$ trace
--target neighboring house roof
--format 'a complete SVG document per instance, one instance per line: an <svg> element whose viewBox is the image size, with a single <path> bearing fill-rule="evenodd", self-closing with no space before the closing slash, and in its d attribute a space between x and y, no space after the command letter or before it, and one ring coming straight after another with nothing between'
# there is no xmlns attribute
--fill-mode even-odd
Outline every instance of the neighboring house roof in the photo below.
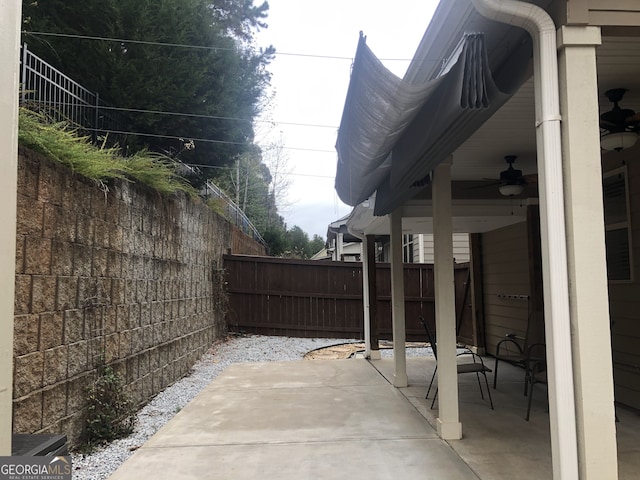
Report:
<svg viewBox="0 0 640 480"><path fill-rule="evenodd" d="M343 234L343 242L359 242L362 240L360 238L350 233L348 229L347 224L350 214L348 214L329 224L327 231L327 246L330 246L332 241L337 238L338 234Z"/></svg>
<svg viewBox="0 0 640 480"><path fill-rule="evenodd" d="M323 248L309 259L314 260L331 260L331 255L327 248Z"/></svg>

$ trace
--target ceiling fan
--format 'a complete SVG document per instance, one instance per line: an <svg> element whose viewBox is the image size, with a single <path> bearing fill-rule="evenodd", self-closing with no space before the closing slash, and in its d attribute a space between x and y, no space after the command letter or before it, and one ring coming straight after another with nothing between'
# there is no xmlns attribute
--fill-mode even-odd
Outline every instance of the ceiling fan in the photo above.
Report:
<svg viewBox="0 0 640 480"><path fill-rule="evenodd" d="M610 150L619 151L634 145L637 140L640 129L640 115L633 110L619 107L619 103L627 90L623 88L616 88L605 91L605 96L613 103L613 107L610 111L600 114L600 127L603 132L601 139L601 147L606 150Z"/></svg>
<svg viewBox="0 0 640 480"><path fill-rule="evenodd" d="M522 193L526 184L535 184L537 181L537 174L529 175L523 175L521 170L513 168L513 165L518 156L512 155L508 155L504 157L508 165L507 169L500 172L500 178L494 182L498 186L500 193L504 196L515 196Z"/></svg>

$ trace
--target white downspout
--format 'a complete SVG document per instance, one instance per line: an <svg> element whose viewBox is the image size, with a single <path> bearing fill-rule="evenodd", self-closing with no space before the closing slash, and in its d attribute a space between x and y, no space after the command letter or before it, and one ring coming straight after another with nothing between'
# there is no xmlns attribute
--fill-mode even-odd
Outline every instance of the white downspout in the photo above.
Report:
<svg viewBox="0 0 640 480"><path fill-rule="evenodd" d="M567 257L565 226L558 71L556 36L556 28L548 13L536 5L514 0L470 0L478 12L484 16L499 22L521 27L529 32L534 40L534 75L536 102L536 124L540 188L541 227L546 335L548 361L550 416L553 474L555 479L578 479L578 460L572 362Z"/></svg>

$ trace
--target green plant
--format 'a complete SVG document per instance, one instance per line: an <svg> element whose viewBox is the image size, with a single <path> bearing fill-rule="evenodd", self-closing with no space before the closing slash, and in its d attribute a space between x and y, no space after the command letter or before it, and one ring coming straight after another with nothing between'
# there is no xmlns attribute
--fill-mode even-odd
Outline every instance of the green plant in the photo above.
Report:
<svg viewBox="0 0 640 480"><path fill-rule="evenodd" d="M198 196L196 190L184 179L175 173L175 162L163 155L151 153L143 149L132 156L124 158L122 162L123 169L128 176L154 189L163 194L172 194L178 192L183 192L192 197Z"/></svg>
<svg viewBox="0 0 640 480"><path fill-rule="evenodd" d="M97 377L87 391L87 397L88 403L86 423L86 441L89 446L105 443L124 437L133 432L135 421L135 411L133 402L125 390L122 378L115 372L111 366L100 362L97 366Z"/></svg>
<svg viewBox="0 0 640 480"><path fill-rule="evenodd" d="M177 174L175 163L167 157L143 150L130 157L122 157L118 148L100 148L92 144L89 138L81 136L65 122L52 122L44 115L21 107L19 119L19 143L52 159L65 165L75 172L102 184L107 180L117 178L145 184L163 194L183 192L192 197L197 195L196 190Z"/></svg>
<svg viewBox="0 0 640 480"><path fill-rule="evenodd" d="M218 198L210 198L206 203L207 207L219 215L227 219L230 219L226 208L225 207L226 203L222 199Z"/></svg>

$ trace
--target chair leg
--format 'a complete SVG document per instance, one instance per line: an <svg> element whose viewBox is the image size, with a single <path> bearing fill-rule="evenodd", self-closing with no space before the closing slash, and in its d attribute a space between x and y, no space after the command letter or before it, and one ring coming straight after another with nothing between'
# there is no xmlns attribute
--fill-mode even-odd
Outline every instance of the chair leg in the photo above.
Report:
<svg viewBox="0 0 640 480"><path fill-rule="evenodd" d="M489 398L492 411L493 409L494 411L494 406L493 404L489 386L487 377L485 372L483 372L484 377L485 379L485 383L486 385Z"/></svg>
<svg viewBox="0 0 640 480"><path fill-rule="evenodd" d="M497 357L495 359L494 371L493 388L496 389L497 383L498 365L499 361Z"/></svg>
<svg viewBox="0 0 640 480"><path fill-rule="evenodd" d="M482 400L484 400L484 397L481 385L481 382L479 377L479 373L477 372L476 371L476 375L480 391ZM485 380L486 378L486 373L485 375ZM484 375L484 372L483 373Z"/></svg>
<svg viewBox="0 0 640 480"><path fill-rule="evenodd" d="M435 392L430 408L433 409L434 407L435 402L437 397L438 392L438 388L436 388Z"/></svg>
<svg viewBox="0 0 640 480"><path fill-rule="evenodd" d="M435 377L437 370L437 364L432 375L431 379L426 396L424 397L427 398L428 398L428 396L432 387Z"/></svg>
<svg viewBox="0 0 640 480"><path fill-rule="evenodd" d="M533 391L533 387L535 383L532 378L529 386L528 399L528 403L525 421L529 421L530 417L530 412L532 403Z"/></svg>

